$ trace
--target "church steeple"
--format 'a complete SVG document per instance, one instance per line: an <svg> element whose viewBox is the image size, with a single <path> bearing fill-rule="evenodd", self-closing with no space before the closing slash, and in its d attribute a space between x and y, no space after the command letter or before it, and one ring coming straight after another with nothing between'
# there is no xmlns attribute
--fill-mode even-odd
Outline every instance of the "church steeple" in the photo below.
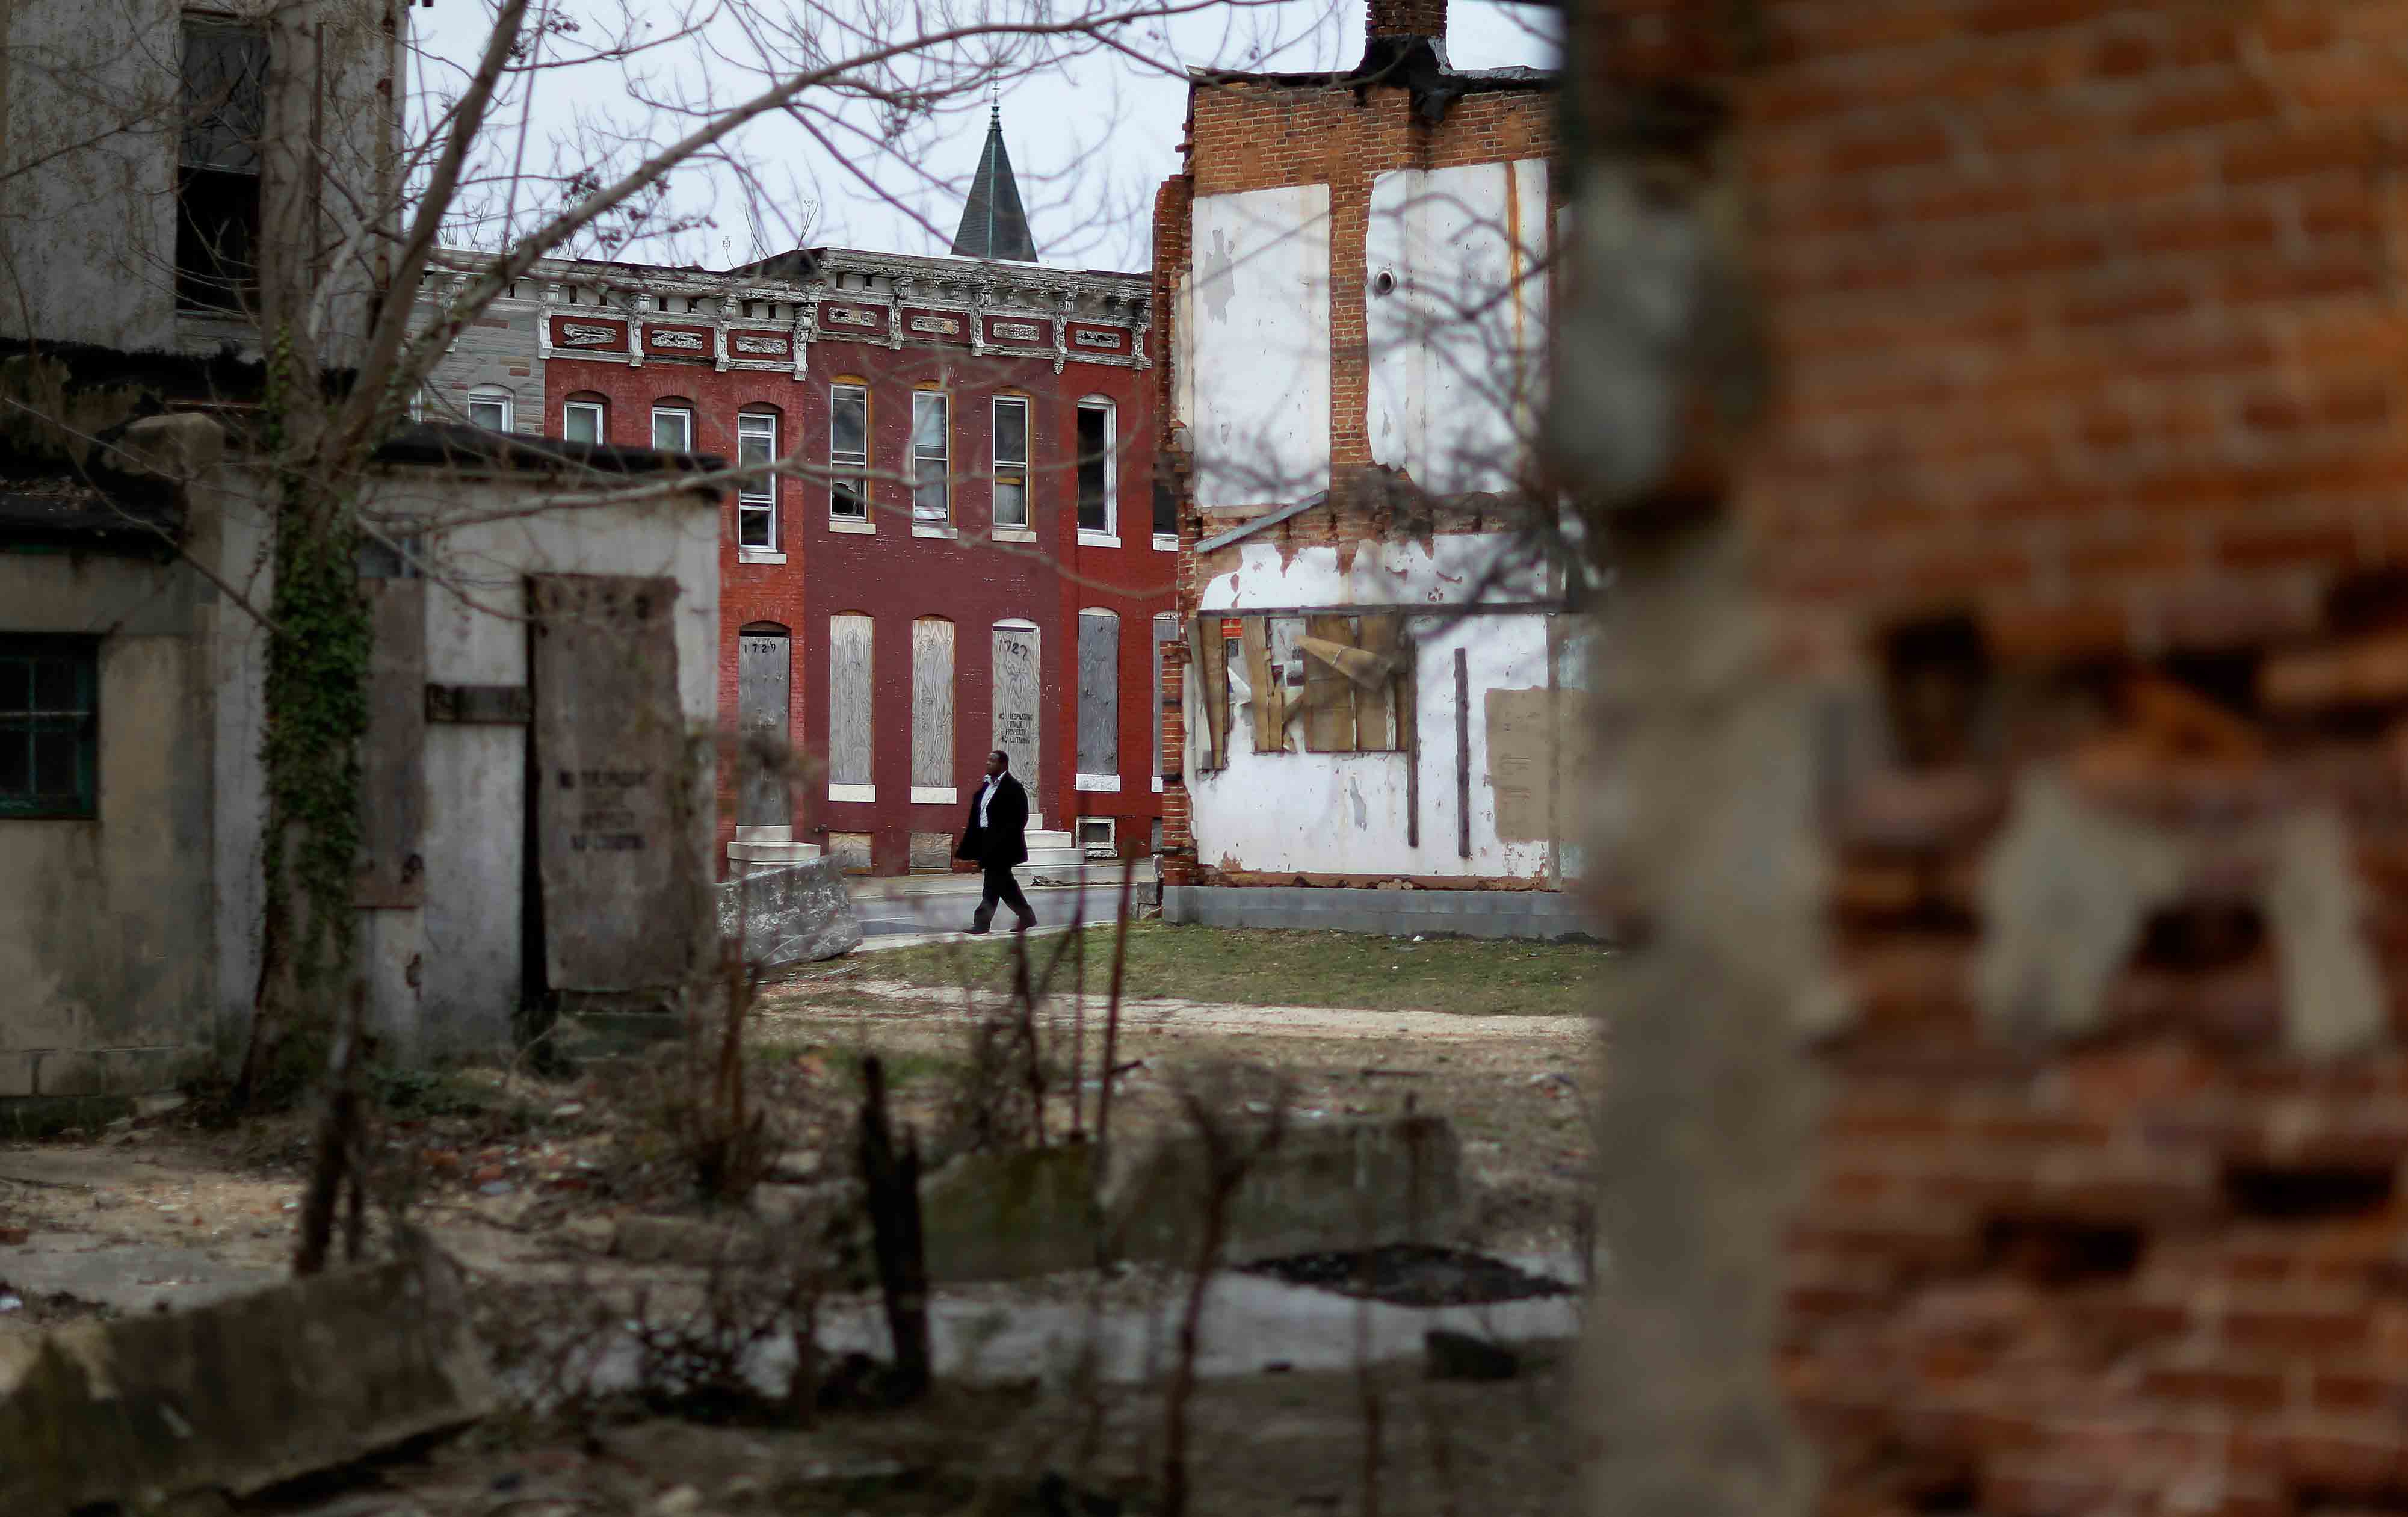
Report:
<svg viewBox="0 0 2408 1517"><path fill-rule="evenodd" d="M1037 254L1001 133L999 106L991 107L990 129L951 250L956 256L1036 263Z"/></svg>

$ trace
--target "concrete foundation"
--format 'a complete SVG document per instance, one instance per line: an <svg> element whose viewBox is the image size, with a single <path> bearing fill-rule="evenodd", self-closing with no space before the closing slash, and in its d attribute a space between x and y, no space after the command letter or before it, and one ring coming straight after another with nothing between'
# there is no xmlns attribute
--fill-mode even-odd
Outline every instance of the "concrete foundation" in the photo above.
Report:
<svg viewBox="0 0 2408 1517"><path fill-rule="evenodd" d="M864 934L840 866L834 859L816 858L808 862L753 870L720 883L717 888L719 929L723 937L743 937L747 962L759 966L776 966L832 958L852 951L861 943Z"/></svg>
<svg viewBox="0 0 2408 1517"><path fill-rule="evenodd" d="M1575 894L1551 891L1405 890L1287 886L1163 886L1163 921L1170 923L1227 927L1318 929L1403 937L1441 935L1495 939L1560 940L1584 938L1604 939L1609 936Z"/></svg>

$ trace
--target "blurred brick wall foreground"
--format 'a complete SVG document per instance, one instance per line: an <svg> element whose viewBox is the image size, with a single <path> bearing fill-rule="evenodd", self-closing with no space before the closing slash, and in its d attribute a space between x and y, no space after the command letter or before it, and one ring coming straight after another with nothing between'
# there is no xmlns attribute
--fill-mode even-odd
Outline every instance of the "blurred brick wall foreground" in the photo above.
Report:
<svg viewBox="0 0 2408 1517"><path fill-rule="evenodd" d="M1595 78L1708 79L1731 98L1781 394L1735 488L1803 669L1867 691L1882 757L1848 778L1833 819L1832 945L1857 1001L1821 1055L1833 1075L1813 1192L1793 1231L1784 1374L1827 1461L1829 1512L2308 1514L2408 1510L2408 317L2400 282L2408 209L2397 166L2408 109L2408 0L1594 0Z"/></svg>

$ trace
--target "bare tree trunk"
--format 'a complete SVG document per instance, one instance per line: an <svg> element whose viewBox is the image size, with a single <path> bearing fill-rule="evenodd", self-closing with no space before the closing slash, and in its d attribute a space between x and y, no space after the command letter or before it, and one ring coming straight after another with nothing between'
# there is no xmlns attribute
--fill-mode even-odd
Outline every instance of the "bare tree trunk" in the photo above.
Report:
<svg viewBox="0 0 2408 1517"><path fill-rule="evenodd" d="M927 1293L918 1189L919 1156L908 1131L899 1152L891 1131L882 1063L871 1054L863 1060L864 1095L859 1133L860 1160L873 1229L873 1245L895 1360L892 1386L896 1400L915 1399L925 1393L931 1373L926 1308Z"/></svg>

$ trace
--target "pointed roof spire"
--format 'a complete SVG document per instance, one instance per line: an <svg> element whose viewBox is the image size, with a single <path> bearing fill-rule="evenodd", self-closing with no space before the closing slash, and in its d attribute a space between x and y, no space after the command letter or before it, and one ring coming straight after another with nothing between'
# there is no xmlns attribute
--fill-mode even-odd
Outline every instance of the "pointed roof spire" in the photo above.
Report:
<svg viewBox="0 0 2408 1517"><path fill-rule="evenodd" d="M1003 139L998 101L992 104L989 132L951 250L956 256L1036 263L1036 250Z"/></svg>

